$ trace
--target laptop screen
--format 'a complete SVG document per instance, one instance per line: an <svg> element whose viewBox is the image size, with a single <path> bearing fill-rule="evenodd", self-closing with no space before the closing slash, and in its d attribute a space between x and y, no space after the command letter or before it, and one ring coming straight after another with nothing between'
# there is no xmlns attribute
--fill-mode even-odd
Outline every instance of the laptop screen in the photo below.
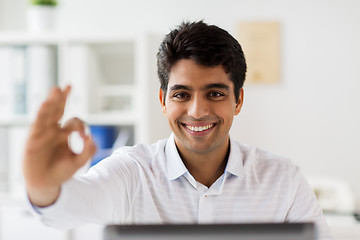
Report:
<svg viewBox="0 0 360 240"><path fill-rule="evenodd" d="M150 240L193 240L213 240L217 239L224 240L303 240L316 240L316 235L314 225L313 223L264 223L260 224L226 224L186 225L119 225L109 225L104 228L104 240L141 240L145 239Z"/></svg>

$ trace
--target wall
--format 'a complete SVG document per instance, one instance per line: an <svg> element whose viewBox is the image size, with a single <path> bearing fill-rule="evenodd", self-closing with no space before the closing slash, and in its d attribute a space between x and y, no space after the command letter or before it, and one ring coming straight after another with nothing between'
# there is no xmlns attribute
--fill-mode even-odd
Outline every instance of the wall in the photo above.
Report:
<svg viewBox="0 0 360 240"><path fill-rule="evenodd" d="M27 0L0 0L0 30L8 30L12 31L17 30L21 30L25 28L26 24L26 13L25 13L27 5Z"/></svg>
<svg viewBox="0 0 360 240"><path fill-rule="evenodd" d="M57 30L67 32L76 32L80 30L86 32L131 32L152 31L164 34L184 19L195 20L203 19L209 23L215 24L226 29L236 36L236 23L243 20L280 20L282 29L281 83L277 85L245 85L245 104L242 112L235 120L231 135L241 141L264 148L278 154L290 157L298 164L307 176L329 176L347 179L360 200L360 190L358 186L360 165L360 151L358 151L360 140L360 93L360 65L360 16L358 12L360 1L354 0L225 0L221 1L209 0L185 0L179 1L157 0L133 0L129 1L107 0L59 0ZM17 29L25 26L23 15L17 22L12 16L10 23ZM7 3L14 10L16 4L25 4L19 0L0 0ZM9 24L2 29L11 29Z"/></svg>

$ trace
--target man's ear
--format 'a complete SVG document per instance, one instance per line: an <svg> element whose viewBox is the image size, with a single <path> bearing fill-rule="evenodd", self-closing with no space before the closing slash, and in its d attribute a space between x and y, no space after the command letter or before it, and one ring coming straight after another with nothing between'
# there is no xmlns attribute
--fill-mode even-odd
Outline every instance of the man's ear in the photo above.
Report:
<svg viewBox="0 0 360 240"><path fill-rule="evenodd" d="M166 114L166 110L165 99L165 94L163 90L163 89L160 88L159 93L159 98L162 109L162 111L165 115Z"/></svg>
<svg viewBox="0 0 360 240"><path fill-rule="evenodd" d="M241 88L239 93L239 97L237 102L236 105L234 113L234 115L238 115L240 112L243 104L244 98L244 92L243 88Z"/></svg>

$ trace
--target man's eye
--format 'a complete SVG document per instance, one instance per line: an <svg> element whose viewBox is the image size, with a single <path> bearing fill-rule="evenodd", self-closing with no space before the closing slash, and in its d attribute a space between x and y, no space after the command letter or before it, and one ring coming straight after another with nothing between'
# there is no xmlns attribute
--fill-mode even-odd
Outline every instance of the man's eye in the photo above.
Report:
<svg viewBox="0 0 360 240"><path fill-rule="evenodd" d="M189 98L189 94L185 92L179 92L181 93L177 93L172 96L175 98L180 99L183 100L181 99L185 99Z"/></svg>
<svg viewBox="0 0 360 240"><path fill-rule="evenodd" d="M224 95L224 94L220 92L214 91L215 92L210 92L209 95L209 97L216 98L225 96Z"/></svg>

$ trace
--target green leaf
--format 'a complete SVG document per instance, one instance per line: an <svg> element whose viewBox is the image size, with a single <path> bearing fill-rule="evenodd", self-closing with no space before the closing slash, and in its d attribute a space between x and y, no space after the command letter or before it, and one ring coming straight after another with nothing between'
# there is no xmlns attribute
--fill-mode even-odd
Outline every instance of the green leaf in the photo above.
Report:
<svg viewBox="0 0 360 240"><path fill-rule="evenodd" d="M55 6L57 5L57 1L55 0L31 0L31 4L34 5L42 5L51 6Z"/></svg>

